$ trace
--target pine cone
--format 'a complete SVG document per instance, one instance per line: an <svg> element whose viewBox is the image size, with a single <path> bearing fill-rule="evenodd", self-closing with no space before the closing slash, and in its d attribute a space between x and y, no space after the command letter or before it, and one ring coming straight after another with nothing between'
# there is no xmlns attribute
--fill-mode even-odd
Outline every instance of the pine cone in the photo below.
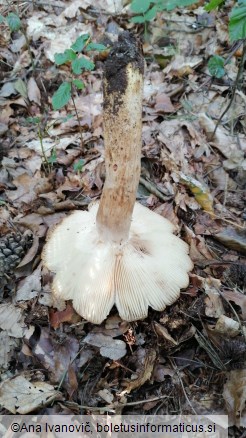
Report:
<svg viewBox="0 0 246 438"><path fill-rule="evenodd" d="M11 276L18 265L24 256L31 243L30 233L22 234L18 232L16 233L12 233L7 235L0 239L0 279L6 275Z"/></svg>

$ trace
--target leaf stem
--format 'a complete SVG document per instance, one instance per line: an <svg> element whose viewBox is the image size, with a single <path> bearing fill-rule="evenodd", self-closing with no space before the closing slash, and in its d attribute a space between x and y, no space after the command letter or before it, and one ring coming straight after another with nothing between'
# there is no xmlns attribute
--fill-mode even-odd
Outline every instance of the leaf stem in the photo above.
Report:
<svg viewBox="0 0 246 438"><path fill-rule="evenodd" d="M82 128L79 117L77 109L73 95L74 89L74 87L72 83L71 84L72 88L71 97L75 111L77 120L78 121L79 129L81 143L81 147L83 150L84 146L84 143L82 133Z"/></svg>

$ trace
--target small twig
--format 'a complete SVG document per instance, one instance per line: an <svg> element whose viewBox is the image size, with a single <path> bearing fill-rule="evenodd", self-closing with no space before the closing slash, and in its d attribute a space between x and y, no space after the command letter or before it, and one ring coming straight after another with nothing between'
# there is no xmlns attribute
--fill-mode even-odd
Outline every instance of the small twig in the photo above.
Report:
<svg viewBox="0 0 246 438"><path fill-rule="evenodd" d="M100 407L81 405L77 405L76 403L76 406L82 409L90 410L95 411L101 410L104 411L115 410L115 409L127 406L134 406L147 403L161 400L170 397L166 395L162 395L164 396L155 397L155 398L148 399L132 402L126 403L110 404L106 406ZM63 404L66 404L68 407L70 404L74 405L74 403L67 402Z"/></svg>
<svg viewBox="0 0 246 438"><path fill-rule="evenodd" d="M218 127L222 120L224 116L230 108L234 100L235 94L237 89L241 87L239 87L241 81L242 73L243 75L244 64L246 57L246 40L244 40L243 43L243 51L241 59L238 70L237 76L234 83L230 100L227 106L223 112L222 113L217 122L211 137L210 140L212 140L216 132Z"/></svg>

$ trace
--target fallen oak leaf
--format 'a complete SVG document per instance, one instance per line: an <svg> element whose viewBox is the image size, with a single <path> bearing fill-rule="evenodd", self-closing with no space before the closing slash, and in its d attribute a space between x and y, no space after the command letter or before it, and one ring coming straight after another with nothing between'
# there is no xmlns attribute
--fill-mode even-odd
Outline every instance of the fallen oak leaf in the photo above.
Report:
<svg viewBox="0 0 246 438"><path fill-rule="evenodd" d="M40 381L36 381L32 383L23 376L19 375L19 376L5 380L0 385L0 405L9 411L13 414L27 414L33 411L38 408L42 407L50 403L54 400L62 397L60 393L51 385L45 382Z"/></svg>

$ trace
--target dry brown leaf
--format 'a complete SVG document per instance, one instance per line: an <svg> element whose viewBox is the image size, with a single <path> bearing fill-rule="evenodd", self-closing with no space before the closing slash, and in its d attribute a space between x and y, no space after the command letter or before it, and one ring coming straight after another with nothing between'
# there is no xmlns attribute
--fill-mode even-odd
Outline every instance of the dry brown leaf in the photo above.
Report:
<svg viewBox="0 0 246 438"><path fill-rule="evenodd" d="M51 155L53 147L57 150L66 150L67 147L72 144L76 144L79 145L80 141L79 134L76 134L71 136L57 139L56 141L51 138L44 138L42 141L42 148L40 141L35 139L28 142L26 144L27 147L35 151L40 155L43 156L43 150L48 158Z"/></svg>
<svg viewBox="0 0 246 438"><path fill-rule="evenodd" d="M47 192L51 190L52 186L48 178L41 176L40 172L36 172L35 176L32 176L27 173L24 173L16 178L13 183L17 188L17 190L10 190L6 191L6 195L10 201L15 202L15 206L19 205L23 203L29 204L37 198L39 194Z"/></svg>
<svg viewBox="0 0 246 438"><path fill-rule="evenodd" d="M36 82L34 78L32 77L28 80L27 87L28 97L31 102L35 102L36 104L40 106L41 104L41 94Z"/></svg>
<svg viewBox="0 0 246 438"><path fill-rule="evenodd" d="M217 321L215 326L213 329L214 332L221 333L227 337L233 337L237 336L240 332L240 326L239 322L232 319L224 315L221 315Z"/></svg>
<svg viewBox="0 0 246 438"><path fill-rule="evenodd" d="M166 376L173 377L175 374L175 370L172 370L172 369L161 364L157 364L154 368L153 376L153 380L158 382L162 382L164 381Z"/></svg>
<svg viewBox="0 0 246 438"><path fill-rule="evenodd" d="M242 316L245 321L246 317L246 296L242 293L238 292L235 290L224 290L220 292L222 293L222 294L228 301L232 301L233 302L240 307L242 312Z"/></svg>
<svg viewBox="0 0 246 438"><path fill-rule="evenodd" d="M78 382L76 373L74 369L71 364L70 364L68 368L68 372L67 375L69 384L68 387L68 391L70 398L71 398L75 391L76 392L78 388Z"/></svg>
<svg viewBox="0 0 246 438"><path fill-rule="evenodd" d="M16 62L12 70L12 76L15 77L16 73L20 72L21 70L26 68L27 67L31 64L31 59L28 50L27 50L23 52L22 53L19 58Z"/></svg>
<svg viewBox="0 0 246 438"><path fill-rule="evenodd" d="M171 113L175 111L175 109L173 105L172 104L170 97L165 94L166 93L160 93L162 94L157 94L156 98L156 102L155 107L156 112L161 113Z"/></svg>
<svg viewBox="0 0 246 438"><path fill-rule="evenodd" d="M108 403L109 403L109 404L113 402L114 397L113 395L108 389L104 388L103 390L99 390L98 393L99 396Z"/></svg>
<svg viewBox="0 0 246 438"><path fill-rule="evenodd" d="M18 34L21 35L17 38L12 40L11 44L9 44L9 46L12 52L15 53L21 52L23 48L24 48L26 44L26 40L24 35L22 34Z"/></svg>
<svg viewBox="0 0 246 438"><path fill-rule="evenodd" d="M36 213L32 213L23 217L22 216L15 218L15 223L18 225L16 226L21 225L31 230L35 236L39 237L43 237L46 233L47 229L47 227L44 223L44 219L41 215Z"/></svg>
<svg viewBox="0 0 246 438"><path fill-rule="evenodd" d="M16 95L17 93L17 92L14 86L13 82L6 82L2 87L0 92L0 96L3 97L8 97L12 95Z"/></svg>
<svg viewBox="0 0 246 438"><path fill-rule="evenodd" d="M183 131L182 130L182 124L179 120L175 119L173 120L165 121L161 123L158 127L159 133L158 140L162 142L171 153L172 154L168 154L169 159L173 160L175 167L171 164L170 170L174 171L178 170L177 165L184 167L184 171L186 171L185 166L187 162L185 158L188 154L188 144ZM164 157L161 153L163 159L165 159L165 150L164 153Z"/></svg>
<svg viewBox="0 0 246 438"><path fill-rule="evenodd" d="M190 251L189 251L191 259L195 262L196 261L204 261L204 259L211 260L213 259L213 257L207 248L205 239L201 236L197 235L197 237L193 232L193 231L186 226L185 227L186 241L189 245L190 247Z"/></svg>
<svg viewBox="0 0 246 438"><path fill-rule="evenodd" d="M0 333L0 369L8 369L10 361L14 351L17 347L19 345L19 341L8 335L7 331L2 330Z"/></svg>
<svg viewBox="0 0 246 438"><path fill-rule="evenodd" d="M203 61L202 57L194 56L188 56L178 55L176 56L175 56L172 62L168 64L168 66L164 69L164 73L165 73L170 76L175 76L182 77L186 75L193 73L193 69L197 68Z"/></svg>
<svg viewBox="0 0 246 438"><path fill-rule="evenodd" d="M172 336L169 334L167 329L162 325L154 321L154 325L156 333L163 338L168 341L175 345L178 345L178 342L174 340Z"/></svg>
<svg viewBox="0 0 246 438"><path fill-rule="evenodd" d="M3 124L8 126L10 119L14 112L13 108L10 106L11 102L12 101L5 102L4 100L4 106L3 104L2 105L0 101L0 110L1 108L0 115L0 122ZM3 105L4 107L3 109Z"/></svg>
<svg viewBox="0 0 246 438"><path fill-rule="evenodd" d="M33 260L37 253L39 248L39 240L38 236L34 235L33 238L32 246L31 247L25 255L21 262L19 264L17 268L19 269L19 268L23 267L32 261L34 261Z"/></svg>
<svg viewBox="0 0 246 438"><path fill-rule="evenodd" d="M50 333L49 329L43 328L41 332L40 338L32 350L33 354L37 357L40 362L50 373L50 379L52 383L58 383L63 377L64 373L66 373L68 369L70 364L76 368L75 357L76 359L79 349L79 345L78 340L71 336L64 336L64 339L60 340L55 337L54 338L54 334ZM69 386L69 382L65 381Z"/></svg>
<svg viewBox="0 0 246 438"><path fill-rule="evenodd" d="M139 373L138 377L134 380L125 382L126 388L122 393L130 393L131 391L140 387L147 381L151 378L153 372L154 366L156 359L156 351L153 349L146 349L145 352L145 356L143 365L142 369Z"/></svg>
<svg viewBox="0 0 246 438"><path fill-rule="evenodd" d="M209 317L217 318L224 314L225 312L221 296L219 292L221 285L220 281L215 279L211 277L206 278L208 279L204 279L203 284L204 289L207 296L204 301L206 306L205 309L205 314Z"/></svg>
<svg viewBox="0 0 246 438"><path fill-rule="evenodd" d="M39 265L39 267L31 274L23 280L19 282L17 291L16 296L16 301L25 301L30 300L37 296L41 291L41 265Z"/></svg>
<svg viewBox="0 0 246 438"><path fill-rule="evenodd" d="M36 381L32 383L23 376L19 375L19 376L3 381L0 386L0 405L9 411L13 414L27 414L50 403L57 398L60 398L61 394L56 390L50 384L40 381Z"/></svg>
<svg viewBox="0 0 246 438"><path fill-rule="evenodd" d="M127 332L130 327L130 323L126 321L122 321L120 317L117 315L111 315L113 316L109 316L105 322L105 327L99 326L95 326L92 331L92 333L100 333L113 338L116 337L120 336Z"/></svg>
<svg viewBox="0 0 246 438"><path fill-rule="evenodd" d="M199 115L199 121L201 126L204 130L207 135L208 140L210 141L212 145L216 147L227 159L230 159L234 151L238 150L237 142L234 137L229 135L225 128L218 126L215 135L211 138L214 131L216 125L216 121L214 121L208 117L204 112ZM246 141L243 137L238 140L242 149L242 150L246 150Z"/></svg>
<svg viewBox="0 0 246 438"><path fill-rule="evenodd" d="M22 314L22 310L19 308L10 303L3 303L5 304L0 304L0 327L1 329L6 331L9 336L18 338L22 338L25 330L24 318Z"/></svg>
<svg viewBox="0 0 246 438"><path fill-rule="evenodd" d="M81 318L75 311L70 303L68 303L65 310L55 312L52 308L49 315L49 317L50 323L53 328L57 329L61 323L65 322L76 323L81 320Z"/></svg>
<svg viewBox="0 0 246 438"><path fill-rule="evenodd" d="M245 407L246 399L246 368L241 370L234 370L227 373L227 380L224 386L223 395L226 405L229 418L229 426L246 427L246 411Z"/></svg>
<svg viewBox="0 0 246 438"><path fill-rule="evenodd" d="M118 360L126 355L126 345L124 341L118 340L113 339L111 336L104 335L103 333L90 333L84 338L83 342L84 342L90 345L100 348L100 353L103 357L107 357L113 360Z"/></svg>
<svg viewBox="0 0 246 438"><path fill-rule="evenodd" d="M246 229L239 230L231 227L227 227L229 228L222 229L219 233L213 235L214 238L220 242L225 246L231 249L241 252L242 254L246 254Z"/></svg>

